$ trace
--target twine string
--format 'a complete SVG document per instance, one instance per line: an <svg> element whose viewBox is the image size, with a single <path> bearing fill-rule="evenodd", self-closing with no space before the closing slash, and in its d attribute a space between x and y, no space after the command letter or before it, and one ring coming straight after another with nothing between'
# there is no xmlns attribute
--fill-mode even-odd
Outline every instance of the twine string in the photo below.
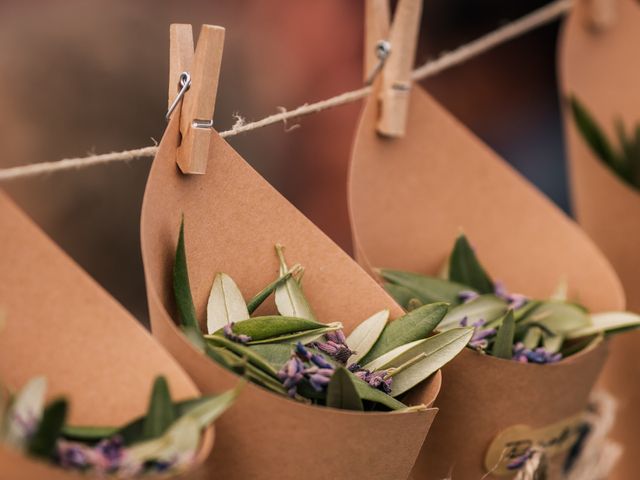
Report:
<svg viewBox="0 0 640 480"><path fill-rule="evenodd" d="M537 28L547 24L562 16L571 9L572 0L555 0L549 4L495 30L450 52L443 53L436 59L427 62L412 72L412 79L415 81L424 79L461 64L494 48ZM157 144L136 149L32 164L3 169L0 169L0 182L4 181L53 173L58 171L73 170L118 162L125 162L155 156L158 149ZM340 94L331 98L300 106L291 110L281 108L279 112L249 123L238 122L230 129L219 133L223 139L279 123L317 113L366 98L372 91L373 86L367 85L358 89Z"/></svg>

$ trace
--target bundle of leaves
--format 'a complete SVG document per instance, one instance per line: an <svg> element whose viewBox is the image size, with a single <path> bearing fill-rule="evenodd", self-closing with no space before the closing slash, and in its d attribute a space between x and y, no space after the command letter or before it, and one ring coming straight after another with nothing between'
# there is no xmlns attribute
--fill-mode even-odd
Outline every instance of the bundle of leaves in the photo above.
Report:
<svg viewBox="0 0 640 480"><path fill-rule="evenodd" d="M628 133L621 119L615 120L615 128L618 144L617 149L607 137L604 131L584 105L576 97L570 97L570 104L573 117L578 130L595 155L601 160L624 181L635 188L640 188L640 123Z"/></svg>
<svg viewBox="0 0 640 480"><path fill-rule="evenodd" d="M493 281L477 258L473 249L464 235L459 235L441 276L432 276L383 268L378 271L384 282L384 288L408 311L438 302L445 302L452 306L437 327L442 332L469 325L475 329L467 346L481 352L505 359L512 359L520 362L541 364L552 363L598 343L607 335L639 327L640 316L627 312L613 312L590 314L582 305L566 300L566 285L561 285L551 298L544 300L530 299L521 294L510 293L498 282Z"/></svg>
<svg viewBox="0 0 640 480"><path fill-rule="evenodd" d="M173 401L165 378L161 376L155 379L146 414L121 427L100 427L74 426L67 423L68 401L62 397L45 404L47 383L44 377L34 378L14 395L3 390L0 399L0 442L36 458L50 462L62 468L89 473L97 476L110 475L120 478L127 478L150 473L176 473L189 468L199 448L203 430L214 422L233 402L239 392L239 388L214 396L209 396L178 402Z"/></svg>
<svg viewBox="0 0 640 480"><path fill-rule="evenodd" d="M346 338L339 322L324 324L318 320L303 292L301 282L303 268L299 265L288 268L281 246L276 246L280 267L275 280L247 301L232 278L224 273L218 273L214 279L207 305L206 334L202 332L195 312L188 275L183 223L180 230L174 268L174 292L182 329L193 345L220 365L275 393L309 404L360 411L371 410L398 410L409 408L397 398L429 378L463 349L474 333L471 327L454 328L436 335L431 334L448 312L446 303L436 303L419 308L390 323L387 309L376 313L356 327ZM262 316L252 316L262 303L273 294L278 314Z"/></svg>

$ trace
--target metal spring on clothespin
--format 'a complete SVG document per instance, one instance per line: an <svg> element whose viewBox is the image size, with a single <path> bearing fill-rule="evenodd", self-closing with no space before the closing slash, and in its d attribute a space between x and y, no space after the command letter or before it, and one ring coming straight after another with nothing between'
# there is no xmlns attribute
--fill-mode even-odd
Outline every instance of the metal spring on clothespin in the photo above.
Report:
<svg viewBox="0 0 640 480"><path fill-rule="evenodd" d="M180 79L178 85L178 93L175 98L171 103L165 115L165 119L169 122L171 115L181 100L191 84L191 78L189 73L185 71L181 73Z"/></svg>

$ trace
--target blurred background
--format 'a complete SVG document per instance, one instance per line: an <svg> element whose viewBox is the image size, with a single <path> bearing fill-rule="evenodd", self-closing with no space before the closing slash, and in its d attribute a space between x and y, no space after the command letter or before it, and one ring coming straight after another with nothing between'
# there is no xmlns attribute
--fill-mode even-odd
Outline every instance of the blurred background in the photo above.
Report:
<svg viewBox="0 0 640 480"><path fill-rule="evenodd" d="M363 2L338 0L240 0L222 2L150 0L58 0L40 1L0 0L0 168L145 146L160 138L165 124L168 60L168 27L171 22L193 23L197 32L201 23L223 25L227 32L215 118L217 130L230 129L236 112L250 121L276 112L278 106L290 108L360 87L362 73ZM563 208L567 207L565 167L555 69L555 53L558 24L553 23L424 82L423 86L473 131ZM147 315L138 233L141 201L151 159L145 159L15 181L2 185L51 237L145 324ZM230 138L230 144L286 197L348 252L351 247L345 199L347 162L361 104L353 104L299 120L300 127L286 133L282 124ZM418 64L469 41L546 3L538 0L425 0Z"/></svg>

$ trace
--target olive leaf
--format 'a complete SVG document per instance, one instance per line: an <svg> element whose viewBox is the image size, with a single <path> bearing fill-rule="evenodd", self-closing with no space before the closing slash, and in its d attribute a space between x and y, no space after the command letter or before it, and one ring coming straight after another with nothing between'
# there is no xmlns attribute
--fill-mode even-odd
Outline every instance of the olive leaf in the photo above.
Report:
<svg viewBox="0 0 640 480"><path fill-rule="evenodd" d="M460 303L460 292L471 290L469 286L442 279L415 273L386 269L381 269L376 272L388 283L393 284L412 292L412 298L416 298L424 304L439 302L446 302L454 305ZM394 293L386 286L388 292Z"/></svg>
<svg viewBox="0 0 640 480"><path fill-rule="evenodd" d="M622 331L633 329L640 327L640 315L628 312L604 312L590 315L590 324L583 327L568 331L566 335L568 339L584 337L601 333L607 334L618 333Z"/></svg>
<svg viewBox="0 0 640 480"><path fill-rule="evenodd" d="M315 320L315 316L307 300L304 295L299 281L292 277L288 279L285 283L275 288L275 301L278 312L283 316L304 318L310 320ZM280 264L280 275L282 276L289 272L284 256L282 245L276 245L276 252L278 256Z"/></svg>
<svg viewBox="0 0 640 480"><path fill-rule="evenodd" d="M253 353L259 356L262 361L266 362L276 371L280 369L290 358L292 354L292 348L291 344L279 343L271 344L264 344L250 345L246 347Z"/></svg>
<svg viewBox="0 0 640 480"><path fill-rule="evenodd" d="M211 346L224 348L232 352L241 358L245 358L249 362L264 372L277 379L277 370L269 360L265 358L255 349L230 340L222 336L214 335L204 337ZM286 348L291 352L290 346Z"/></svg>
<svg viewBox="0 0 640 480"><path fill-rule="evenodd" d="M505 359L511 359L513 356L513 349L515 334L515 321L513 311L510 309L503 318L496 334L493 346L491 352L493 356Z"/></svg>
<svg viewBox="0 0 640 480"><path fill-rule="evenodd" d="M53 455L55 451L58 438L59 438L67 416L68 406L66 399L60 398L53 401L45 408L40 421L35 432L28 440L27 450L30 455L46 459L50 459Z"/></svg>
<svg viewBox="0 0 640 480"><path fill-rule="evenodd" d="M448 308L447 304L442 302L425 305L408 313L402 317L388 323L381 334L378 339L365 356L361 358L362 363L367 363L396 348L419 339L424 339L436 328L447 312Z"/></svg>
<svg viewBox="0 0 640 480"><path fill-rule="evenodd" d="M30 433L23 423L22 419L28 418L36 422L40 422L43 412L45 404L45 397L47 386L47 380L43 377L36 377L27 382L17 394L11 403L7 413L7 423L5 427L4 437L4 441L8 444L19 449L24 448L27 444Z"/></svg>
<svg viewBox="0 0 640 480"><path fill-rule="evenodd" d="M561 350L565 340L565 335L557 333L552 334L544 333L542 338L543 342L543 346L547 352L552 353L556 353Z"/></svg>
<svg viewBox="0 0 640 480"><path fill-rule="evenodd" d="M296 265L289 271L280 276L255 295L247 304L247 308L250 315L278 288L283 285L298 272L302 270L301 265Z"/></svg>
<svg viewBox="0 0 640 480"><path fill-rule="evenodd" d="M249 318L249 313L245 302L241 292L231 277L223 272L216 274L210 293L207 306L207 327L208 333L212 333L230 323L240 322Z"/></svg>
<svg viewBox="0 0 640 480"><path fill-rule="evenodd" d="M525 347L526 348L532 350L538 347L541 341L543 336L543 332L541 328L534 325L527 329L525 333L522 341Z"/></svg>
<svg viewBox="0 0 640 480"><path fill-rule="evenodd" d="M356 377L343 367L337 367L331 377L331 379L327 387L326 406L340 409L362 411L364 406L352 379Z"/></svg>
<svg viewBox="0 0 640 480"><path fill-rule="evenodd" d="M148 408L143 427L143 439L149 439L156 438L164 433L176 419L168 384L165 377L159 375L155 380L153 385Z"/></svg>
<svg viewBox="0 0 640 480"><path fill-rule="evenodd" d="M389 310L383 310L374 314L370 317L359 324L347 338L346 342L350 349L355 352L348 360L352 363L357 363L368 354L371 349L378 340L388 322L389 314Z"/></svg>
<svg viewBox="0 0 640 480"><path fill-rule="evenodd" d="M489 323L497 319L502 318L508 309L508 305L506 301L492 294L485 294L467 302L456 306L450 309L438 327L439 330L445 330L451 328L459 327L462 320L466 318L469 325L479 320L484 320Z"/></svg>
<svg viewBox="0 0 640 480"><path fill-rule="evenodd" d="M362 400L376 403L386 407L392 410L399 410L407 408L408 406L389 395L371 386L367 383L354 375L352 378L354 385L359 396Z"/></svg>
<svg viewBox="0 0 640 480"><path fill-rule="evenodd" d="M552 300L550 301L541 302L539 306L522 321L523 323L535 322L542 325L554 333L559 334L565 334L574 330L587 327L591 325L591 321L588 314L581 308L574 304Z"/></svg>
<svg viewBox="0 0 640 480"><path fill-rule="evenodd" d="M454 358L468 343L473 335L474 327L466 327L448 330L428 338L400 346L365 365L364 368L371 371L391 369L395 368L402 370L397 373L390 371L393 379L391 396L397 397L426 379Z"/></svg>
<svg viewBox="0 0 640 480"><path fill-rule="evenodd" d="M173 290L179 317L183 326L189 328L199 331L200 327L197 319L190 286L186 254L184 228L184 218L182 218L178 240L173 270Z"/></svg>
<svg viewBox="0 0 640 480"><path fill-rule="evenodd" d="M456 240L453 250L450 257L449 268L449 280L465 285L467 285L480 293L494 293L494 284L478 260L473 249L469 243L465 235L461 234Z"/></svg>
<svg viewBox="0 0 640 480"><path fill-rule="evenodd" d="M232 329L234 334L250 336L252 342L264 341L265 340L273 341L282 337L313 330L332 328L317 321L299 317L292 317L275 315L273 316L266 316L254 317L244 321L235 324ZM223 328L214 332L215 335L224 335Z"/></svg>
<svg viewBox="0 0 640 480"><path fill-rule="evenodd" d="M408 288L401 285L396 284L384 281L383 287L386 291L403 309L407 310L410 302L416 299L416 295L413 291Z"/></svg>

